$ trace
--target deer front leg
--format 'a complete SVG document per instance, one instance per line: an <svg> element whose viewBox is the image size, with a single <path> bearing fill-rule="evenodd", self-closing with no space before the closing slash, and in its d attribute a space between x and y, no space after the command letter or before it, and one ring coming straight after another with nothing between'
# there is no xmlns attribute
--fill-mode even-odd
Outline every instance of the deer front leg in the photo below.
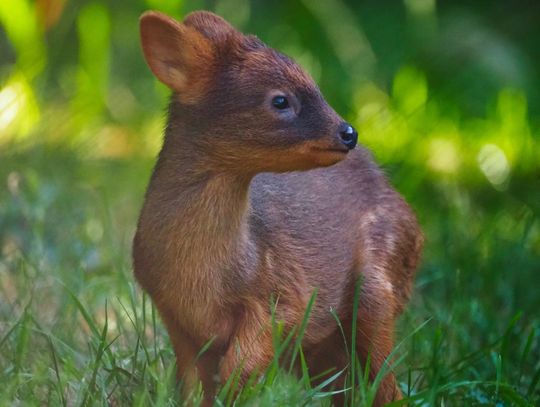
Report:
<svg viewBox="0 0 540 407"><path fill-rule="evenodd" d="M184 400L189 400L193 397L198 385L199 381L202 383L203 393L203 397L202 406L212 406L216 390L216 382L215 377L218 371L219 357L211 349L199 355L198 354L200 350L194 343L190 336L183 331L180 326L176 323L174 318L167 317L165 313L161 313L168 331L175 354L177 366L177 379L182 385L182 396Z"/></svg>
<svg viewBox="0 0 540 407"><path fill-rule="evenodd" d="M267 309L259 304L255 303L245 306L243 316L238 322L237 327L229 343L229 345L221 362L220 371L220 376L222 383L226 382L232 374L238 374L238 378L239 382L237 388L241 388L253 373L262 373L272 360L274 354L270 321L270 316Z"/></svg>

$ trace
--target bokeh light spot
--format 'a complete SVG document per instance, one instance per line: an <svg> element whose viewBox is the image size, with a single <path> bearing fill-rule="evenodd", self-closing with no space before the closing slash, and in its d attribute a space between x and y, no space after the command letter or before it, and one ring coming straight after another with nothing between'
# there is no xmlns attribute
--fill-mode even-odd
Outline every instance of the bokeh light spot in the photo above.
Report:
<svg viewBox="0 0 540 407"><path fill-rule="evenodd" d="M458 154L458 150L455 144L452 140L440 138L435 138L430 142L428 150L429 151L428 166L433 170L445 174L454 174L458 169L461 161Z"/></svg>
<svg viewBox="0 0 540 407"><path fill-rule="evenodd" d="M499 147L493 144L486 144L481 149L477 158L478 164L481 170L491 184L497 189L504 189L505 185L510 173L510 167L505 154Z"/></svg>

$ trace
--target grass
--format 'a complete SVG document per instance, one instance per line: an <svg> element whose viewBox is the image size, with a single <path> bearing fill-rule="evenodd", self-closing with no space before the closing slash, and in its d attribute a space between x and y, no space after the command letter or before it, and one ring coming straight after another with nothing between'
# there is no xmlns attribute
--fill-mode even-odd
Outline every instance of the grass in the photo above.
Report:
<svg viewBox="0 0 540 407"><path fill-rule="evenodd" d="M177 405L179 393L174 380L174 356L164 329L148 299L133 282L130 263L130 244L152 160L93 159L69 150L40 146L29 149L14 149L0 153L0 179L7 188L0 188L0 379L0 405ZM416 171L403 165L389 169L396 184L406 195L418 212L428 238L424 262L418 276L414 298L399 324L395 354L397 376L407 400L414 405L472 405L531 406L540 404L540 333L538 275L540 269L538 207L521 205L511 187L505 194L481 185L441 183L425 179L413 189L407 189L406 174ZM262 380L254 382L243 391L236 405L330 405L330 386L310 387L306 369L299 378L291 375L288 366L280 366L276 358ZM349 397L368 406L374 390L365 379L363 368L356 363ZM303 356L297 342L281 333L276 323L276 343L278 348L290 341L300 362ZM540 202L540 189L530 189L527 200ZM219 405L230 405L234 400L223 391ZM528 179L517 179L515 188Z"/></svg>

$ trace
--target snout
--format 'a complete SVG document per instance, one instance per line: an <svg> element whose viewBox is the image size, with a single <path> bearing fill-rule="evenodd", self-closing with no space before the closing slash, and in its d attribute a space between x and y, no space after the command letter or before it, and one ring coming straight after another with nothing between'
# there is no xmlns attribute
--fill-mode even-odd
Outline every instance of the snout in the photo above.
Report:
<svg viewBox="0 0 540 407"><path fill-rule="evenodd" d="M333 131L327 133L323 136L311 141L309 144L309 154L314 163L319 167L323 167L333 165L345 159L350 151L355 148L358 140L358 132L348 123L340 121Z"/></svg>
<svg viewBox="0 0 540 407"><path fill-rule="evenodd" d="M340 126L338 133L338 137L340 141L348 150L352 150L356 146L358 138L358 134L356 130L349 124L344 121Z"/></svg>

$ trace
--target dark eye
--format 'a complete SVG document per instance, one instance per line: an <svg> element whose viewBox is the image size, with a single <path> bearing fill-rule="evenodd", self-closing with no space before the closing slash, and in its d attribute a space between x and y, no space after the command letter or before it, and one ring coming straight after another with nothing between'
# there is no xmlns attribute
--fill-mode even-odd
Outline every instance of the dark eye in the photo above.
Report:
<svg viewBox="0 0 540 407"><path fill-rule="evenodd" d="M276 108L280 110L286 109L289 107L289 103L288 99L284 96L275 96L272 100L272 105Z"/></svg>

